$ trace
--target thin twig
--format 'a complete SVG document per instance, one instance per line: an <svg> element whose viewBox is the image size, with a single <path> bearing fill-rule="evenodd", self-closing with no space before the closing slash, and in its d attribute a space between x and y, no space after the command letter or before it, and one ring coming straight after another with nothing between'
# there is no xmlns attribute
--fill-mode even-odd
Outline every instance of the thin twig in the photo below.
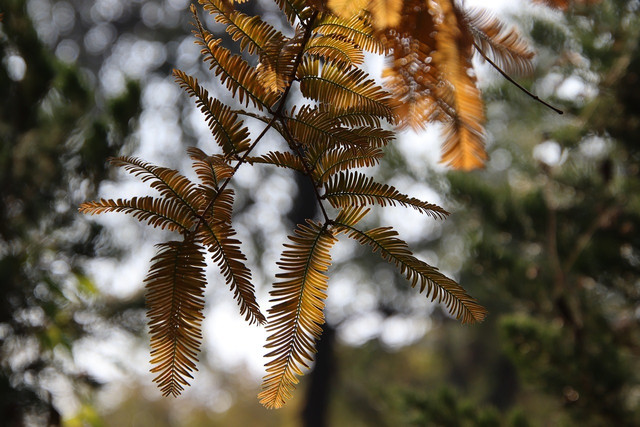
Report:
<svg viewBox="0 0 640 427"><path fill-rule="evenodd" d="M292 135L282 114L285 104L286 97L292 86L290 82L283 94L282 99L277 109L274 113L274 118L278 118L287 136L286 140L291 149L295 151L296 154L299 158L305 170L305 173L310 179L322 213L325 219L325 224L329 224L330 220L322 202L322 200L311 174L311 171L306 163L305 159L300 151L299 146ZM305 32L301 44L301 48L295 60L292 74L289 79L292 81L302 60L304 49L310 37L314 22L319 12L315 11L306 24Z"/></svg>
<svg viewBox="0 0 640 427"><path fill-rule="evenodd" d="M223 191L229 183L241 165L245 162L247 158L250 153L273 125L277 118L274 116L252 144L238 161L230 175L223 183L216 193L211 199L208 203L203 211L203 215L198 215L199 217L198 221L193 229L195 232L201 226L205 219L206 212L211 208L219 196Z"/></svg>
<svg viewBox="0 0 640 427"><path fill-rule="evenodd" d="M541 99L536 95L531 92L518 83L505 72L485 54L479 46L478 46L474 40L473 44L476 49L485 60L491 65L505 78L529 96L562 116L563 111L553 106Z"/></svg>

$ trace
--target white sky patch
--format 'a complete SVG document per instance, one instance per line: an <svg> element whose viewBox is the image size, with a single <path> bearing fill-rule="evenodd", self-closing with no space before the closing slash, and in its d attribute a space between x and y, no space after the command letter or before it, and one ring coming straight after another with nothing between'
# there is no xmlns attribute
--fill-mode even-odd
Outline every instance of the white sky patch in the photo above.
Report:
<svg viewBox="0 0 640 427"><path fill-rule="evenodd" d="M533 157L537 160L549 166L557 166L562 164L568 158L568 152L561 147L556 141L546 141L536 145L533 149Z"/></svg>
<svg viewBox="0 0 640 427"><path fill-rule="evenodd" d="M431 124L426 131L413 131L409 130L398 132L396 136L396 143L399 150L405 159L408 165L418 178L425 178L426 164L437 171L442 172L446 170L446 166L440 163L441 157L441 146L443 139L440 131L440 127L436 124Z"/></svg>
<svg viewBox="0 0 640 427"><path fill-rule="evenodd" d="M382 326L380 337L383 342L388 346L392 348L397 348L412 344L418 340L427 332L431 325L431 320L427 317L419 318L415 316L394 316L385 320Z"/></svg>
<svg viewBox="0 0 640 427"><path fill-rule="evenodd" d="M16 54L12 54L2 60L7 71L9 78L15 81L21 81L24 77L27 67L26 63L22 57Z"/></svg>
<svg viewBox="0 0 640 427"><path fill-rule="evenodd" d="M349 345L356 346L360 346L364 344L368 341L377 337L382 326L384 320L381 314L375 311L371 311L353 319L340 327L340 338Z"/></svg>
<svg viewBox="0 0 640 427"><path fill-rule="evenodd" d="M205 337L203 345L207 350L210 357L210 362L214 363L217 369L224 368L232 369L246 366L254 378L261 378L264 374L264 360L263 356L266 352L263 346L266 341L267 334L263 327L248 324L240 315L237 305L228 303L218 303L207 311L203 326Z"/></svg>
<svg viewBox="0 0 640 427"><path fill-rule="evenodd" d="M584 139L580 142L579 149L582 154L587 157L594 159L601 159L605 157L609 152L612 146L611 141L609 141L604 138L594 135Z"/></svg>

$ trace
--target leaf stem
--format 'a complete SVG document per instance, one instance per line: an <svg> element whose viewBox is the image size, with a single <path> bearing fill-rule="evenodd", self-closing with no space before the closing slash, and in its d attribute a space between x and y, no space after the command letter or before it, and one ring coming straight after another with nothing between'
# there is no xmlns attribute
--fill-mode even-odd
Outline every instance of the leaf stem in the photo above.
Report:
<svg viewBox="0 0 640 427"><path fill-rule="evenodd" d="M491 65L505 78L529 96L562 116L563 111L558 108L551 105L540 98L525 88L517 82L512 78L505 72L483 52L474 40L473 44L476 49L481 56Z"/></svg>
<svg viewBox="0 0 640 427"><path fill-rule="evenodd" d="M205 220L204 216L206 213L213 205L219 196L227 186L239 168L246 160L250 153L273 125L278 117L274 116L265 127L256 139L251 145L244 153L235 166L230 176L226 179L218 190L216 194L211 199L205 207L202 215L198 215L199 218L198 221L192 229L193 231L197 231L202 224Z"/></svg>

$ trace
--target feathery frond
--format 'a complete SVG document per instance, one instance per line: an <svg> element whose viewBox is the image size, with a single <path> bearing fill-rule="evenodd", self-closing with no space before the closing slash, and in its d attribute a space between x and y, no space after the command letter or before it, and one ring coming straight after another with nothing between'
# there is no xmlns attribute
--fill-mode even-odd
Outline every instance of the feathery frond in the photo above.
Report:
<svg viewBox="0 0 640 427"><path fill-rule="evenodd" d="M437 269L414 257L405 242L397 237L397 232L390 227L381 227L366 231L362 231L347 223L342 223L334 221L336 231L344 232L351 238L362 244L371 246L374 252L379 252L382 258L394 264L410 282L412 287L420 286L420 292L426 292L426 296L445 304L451 314L464 323L481 322L487 314L486 310L471 297L466 292L461 286L441 273Z"/></svg>
<svg viewBox="0 0 640 427"><path fill-rule="evenodd" d="M265 86L269 90L276 93L282 93L291 83L295 76L297 60L303 48L302 44L305 31L304 27L298 27L296 33L293 38L272 39L266 46L264 52L261 56L258 70L261 81Z"/></svg>
<svg viewBox="0 0 640 427"><path fill-rule="evenodd" d="M524 75L533 73L533 66L532 59L534 54L529 45L513 27L509 28L489 12L481 9L472 8L465 11L462 22L472 34L476 43L484 53L490 55L498 66L507 73Z"/></svg>
<svg viewBox="0 0 640 427"><path fill-rule="evenodd" d="M308 367L315 349L315 341L320 337L324 320L323 312L326 295L328 278L325 274L331 262L329 250L337 240L323 225L308 220L306 225L299 225L294 236L289 237L292 243L285 244L286 248L278 264L283 272L275 276L281 280L275 283L271 294L274 305L269 311L269 322L267 329L270 333L266 346L271 351L265 356L272 359L266 364L267 372L263 384L263 389L259 396L262 404L268 408L278 408L284 405L298 381L297 375L303 375L303 369Z"/></svg>
<svg viewBox="0 0 640 427"><path fill-rule="evenodd" d="M334 175L341 171L364 167L371 167L377 165L383 156L382 149L375 147L342 147L337 149L325 151L318 159L316 163L317 169L313 170L319 177L313 176L317 183L323 184Z"/></svg>
<svg viewBox="0 0 640 427"><path fill-rule="evenodd" d="M381 128L381 121L379 117L364 112L357 106L350 106L352 107L338 111L331 111L332 116L341 125L348 128L353 127L364 127ZM319 109L323 109L321 105Z"/></svg>
<svg viewBox="0 0 640 427"><path fill-rule="evenodd" d="M145 221L151 226L169 230L182 232L190 229L194 223L195 218L192 211L183 204L179 203L174 199L160 199L152 197L134 197L129 200L118 199L114 200L101 199L100 201L87 202L80 204L79 211L86 214L99 214L109 212L121 212L129 214L140 221Z"/></svg>
<svg viewBox="0 0 640 427"><path fill-rule="evenodd" d="M277 101L277 94L264 88L260 83L259 76L255 69L239 56L233 54L221 45L221 39L215 39L212 34L205 30L197 17L194 8L193 10L196 22L196 29L197 43L203 47L201 51L205 61L210 63L210 68L220 80L240 102L246 105L251 101L253 105L259 109L269 108Z"/></svg>
<svg viewBox="0 0 640 427"><path fill-rule="evenodd" d="M204 9L213 15L216 22L222 23L226 26L225 31L229 33L234 41L239 41L241 51L246 48L249 54L264 54L266 45L274 40L283 40L284 36L272 26L264 21L258 16L249 16L234 9L232 4L227 0L199 0L199 3L203 5Z"/></svg>
<svg viewBox="0 0 640 427"><path fill-rule="evenodd" d="M427 35L428 41L391 34L387 35L387 45L392 48L392 56L388 56L388 65L383 71L383 76L386 84L392 93L398 104L395 111L399 117L401 127L410 127L417 130L424 129L430 124L438 120L442 117L441 105L438 96L440 78L438 64L434 63L433 57L435 41L429 32ZM422 24L428 27L432 19L430 15L420 11L428 20Z"/></svg>
<svg viewBox="0 0 640 427"><path fill-rule="evenodd" d="M448 113L451 117L447 124L446 139L443 149L442 161L458 169L469 170L482 167L487 157L484 147L484 129L482 124L484 120L483 105L479 91L472 76L472 66L470 61L473 41L469 33L463 33L459 24L461 15L455 4L450 0L441 0L437 3L439 7L435 12L437 16L436 52L434 54L447 77L450 87L444 86L444 90L451 93L441 95L449 104L452 108Z"/></svg>
<svg viewBox="0 0 640 427"><path fill-rule="evenodd" d="M361 205L377 203L383 206L394 206L398 204L405 207L411 207L422 213L427 214L435 218L444 219L449 213L435 204L427 203L415 198L410 197L397 191L393 186L377 183L373 179L358 172L350 171L348 172L342 172L332 177L325 186L325 193L323 197L330 202L332 206L337 207L359 206Z"/></svg>
<svg viewBox="0 0 640 427"><path fill-rule="evenodd" d="M250 324L254 323L263 324L266 319L260 311L255 294L255 289L251 281L251 273L245 264L246 258L240 249L240 241L234 238L236 233L228 222L220 222L213 218L199 231L198 236L204 246L211 252L213 260L217 263L240 308L240 313Z"/></svg>
<svg viewBox="0 0 640 427"><path fill-rule="evenodd" d="M320 153L329 148L342 145L363 147L368 146L382 147L394 137L392 132L378 128L349 126L342 123L344 117L336 116L329 105L321 105L315 108L307 105L302 107L296 114L295 107L286 118L286 123L294 139L302 144L313 152ZM367 117L376 117L370 115Z"/></svg>
<svg viewBox="0 0 640 427"><path fill-rule="evenodd" d="M363 63L364 59L364 55L362 49L349 40L339 36L330 35L328 36L319 36L311 39L306 48L306 53L313 56L324 58L325 60L348 65L358 65Z"/></svg>
<svg viewBox="0 0 640 427"><path fill-rule="evenodd" d="M219 100L211 98L207 90L201 87L196 79L179 70L174 70L173 73L180 86L192 97L196 98L196 104L204 115L211 131L214 137L226 156L236 156L248 149L250 145L249 132L247 128L243 126L243 121L239 119L237 114Z"/></svg>
<svg viewBox="0 0 640 427"><path fill-rule="evenodd" d="M321 65L319 60L307 58L300 67L299 72L300 87L302 94L306 97L329 105L338 111L351 108L355 105L361 105L364 111L386 119L393 124L396 119L392 109L390 95L381 88L363 71L358 68L346 68L342 65L328 62Z"/></svg>
<svg viewBox="0 0 640 427"><path fill-rule="evenodd" d="M258 157L250 157L246 159L250 164L256 163L269 164L298 171L304 173L305 169L299 157L289 152L272 151Z"/></svg>
<svg viewBox="0 0 640 427"><path fill-rule="evenodd" d="M275 0L275 2L285 15L289 23L293 25L296 20L303 21L307 14L308 9L306 0Z"/></svg>
<svg viewBox="0 0 640 427"><path fill-rule="evenodd" d="M363 49L373 53L381 54L386 52L385 46L375 34L373 29L366 18L361 14L355 15L347 19L326 13L314 30L314 34L330 35L343 37Z"/></svg>
<svg viewBox="0 0 640 427"><path fill-rule="evenodd" d="M200 347L205 264L204 251L208 251L238 304L240 313L250 324L267 322L259 307L248 263L232 225L234 174L241 168L258 164L293 169L310 181L323 221L299 225L287 243L278 264L281 270L270 293L273 305L269 312L267 370L259 400L269 409L283 406L311 359L323 326L331 248L342 233L379 253L427 296L445 304L451 314L466 323L481 321L487 313L461 286L412 254L407 245L389 226L363 231L355 226L369 213L369 204L410 207L434 218L445 218L448 214L443 208L410 196L385 183L376 182L355 169L377 165L394 137L391 125L423 129L428 123L437 122L444 126L443 161L460 170L482 167L485 161L483 105L473 72L472 57L477 52L511 81L506 73L530 72L532 53L523 37L488 13L477 9L466 10L457 0L274 0L292 27L282 32L260 18L239 12L233 0L198 0L239 46L240 56L222 46L222 42L205 29L192 5L196 40L211 71L243 107L233 109L204 89L194 77L175 69L174 76L202 113L222 154L211 154L193 146L187 150L199 182L192 182L177 171L153 165L132 157L118 157L111 162L147 182L160 193L158 197L90 201L79 206L82 213L124 212L152 226L180 233L184 241L162 243L145 281L147 287L155 379L165 395L178 395L191 377ZM387 92L363 70L364 50L389 57L384 75ZM282 135L284 149L253 153L263 138ZM255 119L262 129L253 139L241 116ZM310 100L307 105L292 105L293 92ZM565 7L570 2L539 0L556 7Z"/></svg>
<svg viewBox="0 0 640 427"><path fill-rule="evenodd" d="M178 396L188 382L187 378L193 378L191 372L197 369L195 364L202 339L201 326L204 304L203 294L206 283L204 271L206 266L202 252L202 248L191 239L180 242L172 241L158 245L160 249L154 258L148 275L145 280L147 292L146 297L151 339L151 372L158 375L153 379L161 389L164 395Z"/></svg>
<svg viewBox="0 0 640 427"><path fill-rule="evenodd" d="M201 150L195 147L187 147L187 152L193 163L193 167L202 184L208 188L218 190L220 185L221 181L231 178L233 174L233 169L227 162L224 156L218 155L209 156Z"/></svg>
<svg viewBox="0 0 640 427"><path fill-rule="evenodd" d="M152 165L133 157L123 156L110 159L111 164L118 167L121 167L144 182L150 182L150 187L155 189L164 197L183 204L196 214L200 203L198 187L176 170Z"/></svg>

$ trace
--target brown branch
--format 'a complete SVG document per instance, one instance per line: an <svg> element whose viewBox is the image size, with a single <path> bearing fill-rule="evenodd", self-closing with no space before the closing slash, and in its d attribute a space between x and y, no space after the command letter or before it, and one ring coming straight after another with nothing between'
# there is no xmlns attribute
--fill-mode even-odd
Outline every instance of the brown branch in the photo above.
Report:
<svg viewBox="0 0 640 427"><path fill-rule="evenodd" d="M476 49L481 56L491 65L505 78L529 96L562 116L563 111L557 108L546 102L525 88L517 82L512 78L505 72L483 52L474 40L473 44Z"/></svg>
<svg viewBox="0 0 640 427"><path fill-rule="evenodd" d="M192 231L196 231L202 224L205 220L206 213L213 205L219 196L227 186L239 168L246 160L246 159L250 153L273 125L277 118L274 116L252 144L238 161L231 174L223 183L215 195L211 199L205 207L203 211L203 215L198 215L198 221L192 229Z"/></svg>

